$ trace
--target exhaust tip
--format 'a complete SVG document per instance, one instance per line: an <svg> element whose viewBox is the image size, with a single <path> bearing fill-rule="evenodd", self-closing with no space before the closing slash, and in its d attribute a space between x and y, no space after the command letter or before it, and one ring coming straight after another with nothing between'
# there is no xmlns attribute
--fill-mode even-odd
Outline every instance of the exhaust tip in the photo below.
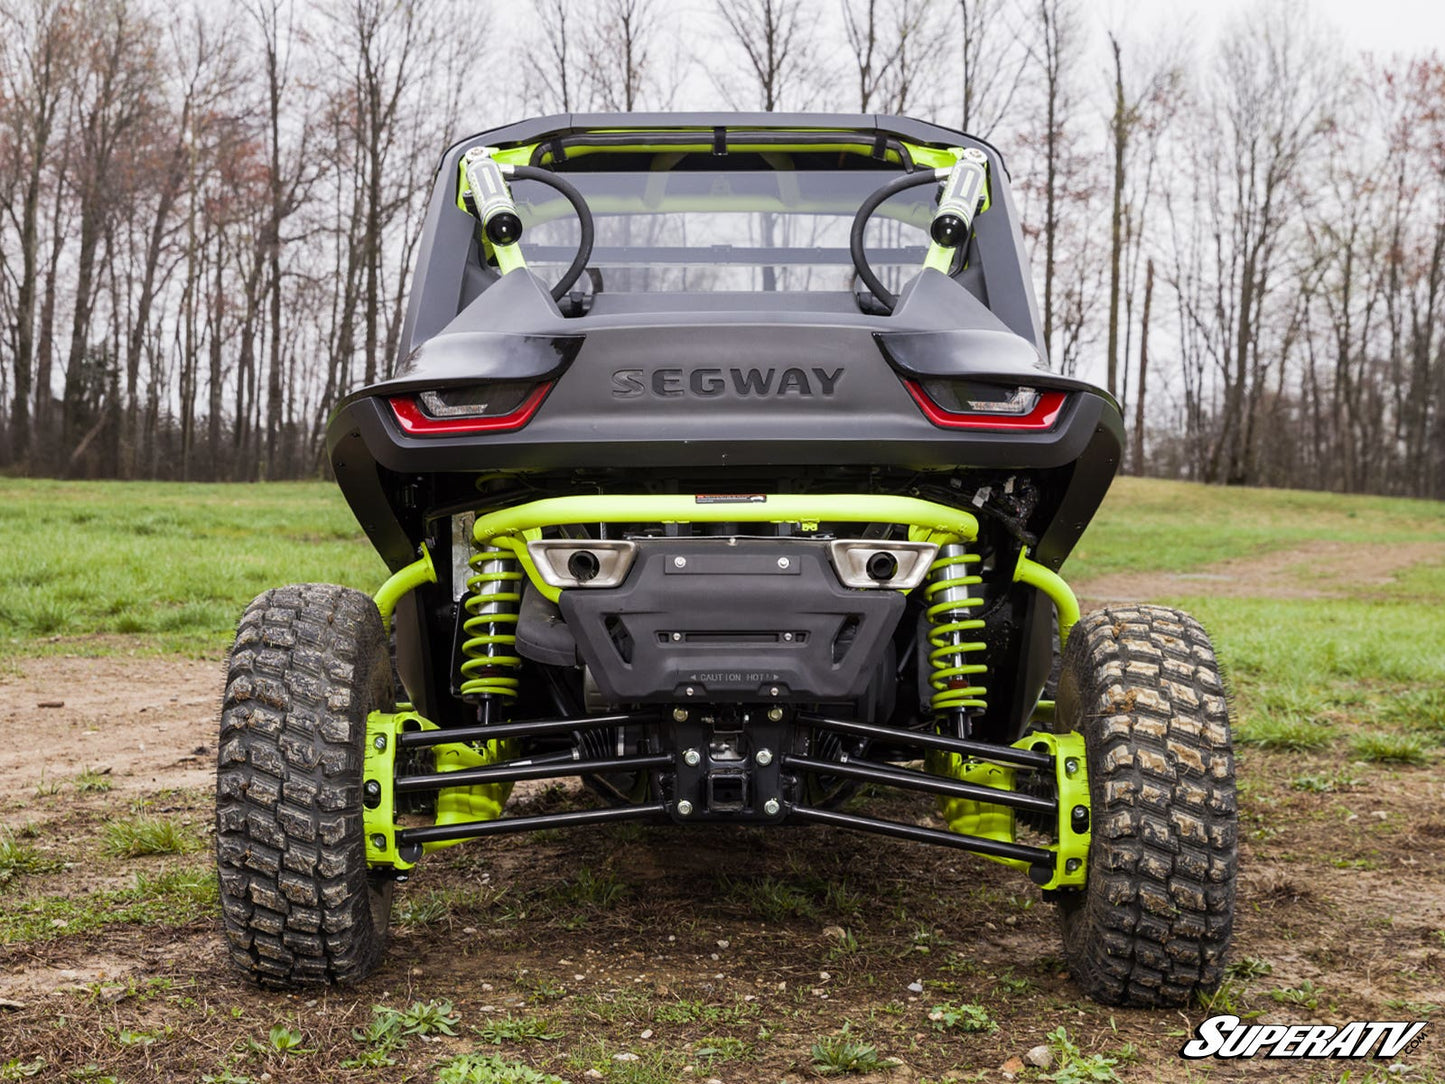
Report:
<svg viewBox="0 0 1445 1084"><path fill-rule="evenodd" d="M878 551L869 556L866 562L866 572L871 579L877 582L885 582L893 579L898 569L898 561L892 553L887 551Z"/></svg>
<svg viewBox="0 0 1445 1084"><path fill-rule="evenodd" d="M586 549L573 552L568 558L566 567L570 575L579 583L587 583L596 577L600 571L601 565L597 555L591 551Z"/></svg>

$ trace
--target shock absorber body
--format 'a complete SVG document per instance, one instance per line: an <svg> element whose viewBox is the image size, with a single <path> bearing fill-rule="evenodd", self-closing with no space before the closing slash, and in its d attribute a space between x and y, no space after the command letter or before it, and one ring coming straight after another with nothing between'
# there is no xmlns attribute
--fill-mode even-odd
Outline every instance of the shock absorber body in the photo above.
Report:
<svg viewBox="0 0 1445 1084"><path fill-rule="evenodd" d="M469 560L470 574L466 584L468 592L463 604L467 615L463 623L461 695L478 702L481 721L489 723L499 702L516 699L519 681L515 674L522 662L515 649L516 631L520 610L522 573L518 567L516 555L509 549L481 545Z"/></svg>
<svg viewBox="0 0 1445 1084"><path fill-rule="evenodd" d="M930 706L936 713L949 715L959 737L969 737L969 715L986 709L986 688L977 681L988 669L982 662L969 662L969 655L984 651L987 645L973 636L985 627L984 620L972 615L984 602L973 594L973 588L982 582L981 577L969 572L969 567L981 561L980 555L970 554L960 543L942 546L931 567L925 593L925 615L931 627L929 635L932 696Z"/></svg>

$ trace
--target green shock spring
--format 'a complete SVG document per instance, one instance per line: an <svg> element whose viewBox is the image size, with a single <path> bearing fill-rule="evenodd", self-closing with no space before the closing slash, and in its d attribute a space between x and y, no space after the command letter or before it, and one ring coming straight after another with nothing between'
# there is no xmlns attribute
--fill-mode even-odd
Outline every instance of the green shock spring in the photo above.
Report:
<svg viewBox="0 0 1445 1084"><path fill-rule="evenodd" d="M933 711L957 713L986 709L986 688L974 681L988 670L985 664L968 661L968 653L984 651L986 644L966 637L986 626L982 619L969 616L973 609L982 606L984 600L973 596L971 588L982 582L982 577L968 572L968 566L978 563L982 557L967 552L963 545L951 544L942 547L929 572L929 580L925 589L926 617L931 626L929 663L932 669L930 682L934 691L930 703Z"/></svg>
<svg viewBox="0 0 1445 1084"><path fill-rule="evenodd" d="M516 567L517 557L511 550L482 545L468 560L472 572L466 583L468 591L464 606L468 615L463 623L464 640L461 649L465 659L461 666L462 682L459 690L462 696L516 699L519 682L514 672L521 666L521 658L515 653L516 631L520 609L522 571Z"/></svg>

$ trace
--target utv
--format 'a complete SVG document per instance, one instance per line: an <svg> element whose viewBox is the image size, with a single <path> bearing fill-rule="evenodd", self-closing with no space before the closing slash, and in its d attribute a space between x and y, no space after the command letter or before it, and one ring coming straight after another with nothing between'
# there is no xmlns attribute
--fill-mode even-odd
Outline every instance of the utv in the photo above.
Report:
<svg viewBox="0 0 1445 1084"><path fill-rule="evenodd" d="M1225 692L1208 636L1186 613L1150 606L1111 607L1085 616L1058 571L1102 500L1120 460L1119 406L1098 387L1049 372L1009 178L997 149L961 133L898 116L711 114L555 116L495 129L456 144L442 156L427 213L394 376L347 397L328 424L329 462L361 526L393 574L372 597L346 587L303 583L266 592L242 616L229 662L219 753L217 848L226 935L235 963L260 982L353 982L381 960L393 887L431 850L505 833L622 822L833 826L959 849L1018 868L1057 906L1070 973L1088 995L1112 1004L1178 1005L1219 983L1232 926L1236 872L1236 797ZM581 777L598 798L564 813L507 815L513 783ZM842 809L863 783L935 796L940 827Z"/></svg>

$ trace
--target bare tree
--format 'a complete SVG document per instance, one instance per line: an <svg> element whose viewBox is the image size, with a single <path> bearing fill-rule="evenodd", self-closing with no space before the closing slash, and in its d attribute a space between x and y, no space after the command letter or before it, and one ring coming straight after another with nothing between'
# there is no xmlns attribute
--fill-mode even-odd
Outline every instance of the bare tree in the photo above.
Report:
<svg viewBox="0 0 1445 1084"><path fill-rule="evenodd" d="M1126 64L1120 36L1111 30L1108 35L1113 60L1112 105L1108 134L1112 161L1106 388L1127 405L1130 345L1133 329L1134 304L1145 245L1150 207L1158 179L1157 163L1160 140L1171 119L1182 86L1183 72L1177 50L1163 33L1156 33L1147 50L1135 46L1134 55L1146 54L1142 63Z"/></svg>
<svg viewBox="0 0 1445 1084"><path fill-rule="evenodd" d="M1317 147L1326 128L1339 81L1331 49L1297 3L1276 2L1246 23L1236 20L1224 40L1217 61L1208 117L1213 128L1196 163L1214 245L1213 292L1216 299L1207 320L1216 330L1223 396L1218 429L1207 456L1206 479L1239 483L1251 479L1251 443L1268 363L1261 341L1276 276L1291 241L1291 223L1305 193L1296 183L1308 155Z"/></svg>
<svg viewBox="0 0 1445 1084"><path fill-rule="evenodd" d="M92 352L90 339L96 304L101 299L102 273L116 218L133 194L126 182L134 179L139 171L126 168L143 146L146 126L156 105L153 89L159 64L153 45L157 28L134 12L125 0L110 0L85 21L84 64L75 74L76 135L80 144L70 174L78 225L70 341L65 369L61 435L72 465L109 419L115 405L99 393L116 361L113 340L108 339Z"/></svg>
<svg viewBox="0 0 1445 1084"><path fill-rule="evenodd" d="M21 460L33 454L31 398L37 351L36 334L37 304L41 288L41 203L57 135L70 89L68 74L75 62L77 29L70 6L59 0L39 0L31 5L0 8L0 115L5 135L0 170L7 180L3 189L3 210L15 229L16 251L0 244L0 267L15 284L13 323L14 390L10 414L10 439L14 457ZM42 415L50 402L48 366L36 393L36 415ZM18 254L19 268L11 262Z"/></svg>
<svg viewBox="0 0 1445 1084"><path fill-rule="evenodd" d="M1045 343L1053 350L1054 310L1061 205L1068 180L1065 160L1069 154L1071 134L1068 127L1075 104L1071 73L1078 58L1080 30L1076 0L1035 0L1033 11L1035 23L1033 36L1026 47L1039 82L1039 92L1042 98L1042 130L1036 137L1042 156L1043 176L1036 183L1044 204L1041 232L1043 243L1043 327Z"/></svg>
<svg viewBox="0 0 1445 1084"><path fill-rule="evenodd" d="M119 468L126 477L139 472L138 452L142 436L138 392L141 361L165 274L161 261L177 226L172 217L183 197L188 205L185 223L186 294L196 301L198 288L192 277L204 271L200 240L196 234L196 204L206 182L207 161L214 151L215 119L237 89L236 57L228 26L212 24L198 12L178 17L168 36L175 81L167 88L173 98L157 113L151 139L151 182L145 208L149 223L139 244L141 270L127 309L133 314L125 347L125 404L119 442Z"/></svg>
<svg viewBox="0 0 1445 1084"><path fill-rule="evenodd" d="M654 0L600 0L593 12L593 19L586 36L589 80L592 96L605 110L630 112L637 110L647 93L650 74L650 56L659 28L659 8Z"/></svg>
<svg viewBox="0 0 1445 1084"><path fill-rule="evenodd" d="M967 132L987 139L1010 112L1019 91L1029 59L1011 19L1013 0L959 0L959 56L961 67L961 104L960 127Z"/></svg>
<svg viewBox="0 0 1445 1084"><path fill-rule="evenodd" d="M314 179L315 166L310 160L310 126L296 105L291 68L293 50L298 47L298 32L292 0L251 0L250 13L260 36L267 163L267 203L258 246L265 259L265 292L268 305L265 432L264 451L259 471L261 478L281 477L284 468L280 458L284 409L285 379L283 369L282 317L285 288L282 265L285 223L304 203L309 185ZM299 119L299 134L292 140L290 131L283 132L283 120Z"/></svg>
<svg viewBox="0 0 1445 1084"><path fill-rule="evenodd" d="M544 112L570 112L582 105L577 89L577 76L574 70L577 54L572 40L579 22L571 0L536 0L535 8L544 49L539 51L527 50L527 62L533 98Z"/></svg>
<svg viewBox="0 0 1445 1084"><path fill-rule="evenodd" d="M940 55L932 33L937 4L933 0L843 0L844 35L854 61L860 112L880 111L900 114L908 109L918 82L926 80Z"/></svg>
<svg viewBox="0 0 1445 1084"><path fill-rule="evenodd" d="M1154 283L1154 262L1149 258L1146 271L1140 333L1138 384L1136 396L1132 454L1133 473L1143 475L1145 461L1144 456L1145 444L1147 384L1149 359L1148 342Z"/></svg>
<svg viewBox="0 0 1445 1084"><path fill-rule="evenodd" d="M816 5L810 0L718 0L717 10L735 42L742 49L752 80L752 93L746 96L763 110L770 112L799 105L812 70L811 33L817 17Z"/></svg>

